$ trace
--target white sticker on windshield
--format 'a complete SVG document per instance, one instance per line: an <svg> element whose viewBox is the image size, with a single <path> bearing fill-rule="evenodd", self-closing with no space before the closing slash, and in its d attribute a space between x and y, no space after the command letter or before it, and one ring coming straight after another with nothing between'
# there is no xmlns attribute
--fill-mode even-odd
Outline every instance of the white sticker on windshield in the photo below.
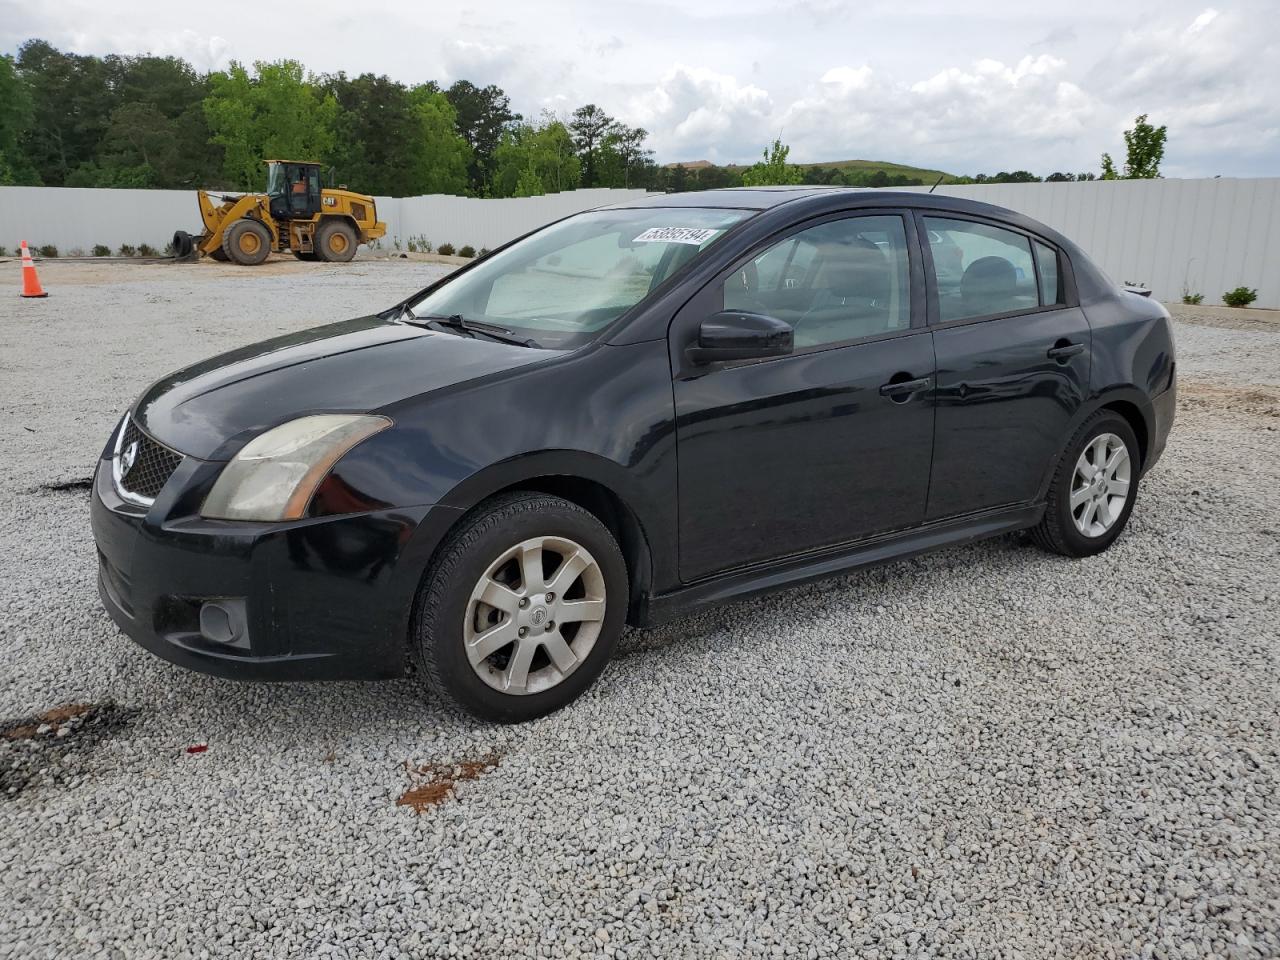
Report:
<svg viewBox="0 0 1280 960"><path fill-rule="evenodd" d="M655 227L648 229L635 238L632 242L655 242L700 245L706 242L722 231L712 228L670 227Z"/></svg>

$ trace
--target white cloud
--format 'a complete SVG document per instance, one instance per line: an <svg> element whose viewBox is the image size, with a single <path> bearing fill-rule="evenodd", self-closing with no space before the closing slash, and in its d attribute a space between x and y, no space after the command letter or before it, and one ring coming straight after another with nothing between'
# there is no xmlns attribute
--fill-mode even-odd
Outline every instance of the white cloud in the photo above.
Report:
<svg viewBox="0 0 1280 960"><path fill-rule="evenodd" d="M741 84L734 77L702 67L678 65L669 70L654 87L632 97L622 115L629 121L650 131L656 148L669 155L690 159L733 160L749 145L753 153L761 125L772 112L772 100L766 91L751 83ZM687 155L697 151L697 157Z"/></svg>

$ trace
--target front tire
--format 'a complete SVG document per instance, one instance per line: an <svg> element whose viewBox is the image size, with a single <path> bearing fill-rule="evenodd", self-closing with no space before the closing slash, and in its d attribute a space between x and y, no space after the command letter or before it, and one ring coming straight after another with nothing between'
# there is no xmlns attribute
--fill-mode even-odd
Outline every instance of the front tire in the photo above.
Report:
<svg viewBox="0 0 1280 960"><path fill-rule="evenodd" d="M567 500L539 493L515 493L494 498L461 523L441 548L419 590L412 639L430 686L479 718L517 723L544 715L573 702L596 679L613 653L625 621L628 592L627 568L613 535L594 515Z"/></svg>
<svg viewBox="0 0 1280 960"><path fill-rule="evenodd" d="M266 260L271 251L271 234L267 227L259 221L244 217L228 227L224 234L222 248L229 258L239 264L249 266L258 265Z"/></svg>
<svg viewBox="0 0 1280 960"><path fill-rule="evenodd" d="M1075 558L1095 555L1107 549L1120 535L1127 524L1135 503L1140 470L1140 454L1136 436L1128 421L1112 410L1100 410L1085 421L1065 449L1050 486L1044 518L1031 532L1037 543L1046 550Z"/></svg>

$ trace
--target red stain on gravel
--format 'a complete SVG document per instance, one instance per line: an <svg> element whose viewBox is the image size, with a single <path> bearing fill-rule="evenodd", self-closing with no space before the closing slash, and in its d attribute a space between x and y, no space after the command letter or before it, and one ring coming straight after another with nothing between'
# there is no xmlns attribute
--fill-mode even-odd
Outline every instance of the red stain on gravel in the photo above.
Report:
<svg viewBox="0 0 1280 960"><path fill-rule="evenodd" d="M207 744L195 744L197 745L188 746L185 752L188 754L196 754L205 752L209 749Z"/></svg>
<svg viewBox="0 0 1280 960"><path fill-rule="evenodd" d="M482 758L453 764L429 764L411 768L406 760L405 767L411 778L419 780L402 794L397 801L397 805L411 807L419 814L444 802L452 793L457 782L474 780L498 766L501 757L496 753L492 753Z"/></svg>

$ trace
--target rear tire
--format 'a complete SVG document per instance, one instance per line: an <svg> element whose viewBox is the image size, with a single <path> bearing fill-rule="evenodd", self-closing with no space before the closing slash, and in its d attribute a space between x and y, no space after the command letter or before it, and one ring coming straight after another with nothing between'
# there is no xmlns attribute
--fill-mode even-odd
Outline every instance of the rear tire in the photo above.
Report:
<svg viewBox="0 0 1280 960"><path fill-rule="evenodd" d="M465 519L443 544L418 590L411 641L431 687L481 719L516 723L544 715L571 703L597 678L612 655L625 621L628 595L627 568L613 535L594 515L565 499L526 492L497 496Z"/></svg>
<svg viewBox="0 0 1280 960"><path fill-rule="evenodd" d="M1135 504L1141 464L1137 438L1127 420L1111 410L1100 410L1082 424L1064 450L1051 482L1044 517L1032 531L1033 538L1044 550L1075 558L1081 558L1101 553L1117 539L1126 526Z"/></svg>
<svg viewBox="0 0 1280 960"><path fill-rule="evenodd" d="M335 218L331 218L322 223L316 232L315 246L320 258L327 262L348 262L354 257L358 243L355 231L347 222Z"/></svg>
<svg viewBox="0 0 1280 960"><path fill-rule="evenodd" d="M231 260L242 265L257 265L263 262L271 252L271 234L267 227L259 221L243 217L225 230L222 246L223 250Z"/></svg>

